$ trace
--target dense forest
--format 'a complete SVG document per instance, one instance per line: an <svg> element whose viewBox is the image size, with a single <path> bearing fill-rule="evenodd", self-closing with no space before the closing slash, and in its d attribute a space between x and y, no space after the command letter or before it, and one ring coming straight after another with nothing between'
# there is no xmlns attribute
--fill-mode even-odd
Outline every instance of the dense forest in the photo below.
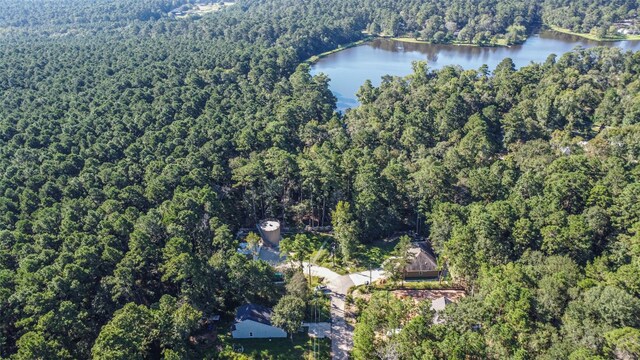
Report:
<svg viewBox="0 0 640 360"><path fill-rule="evenodd" d="M452 309L446 326L419 324L421 332L407 337L412 358L535 357L557 358L637 354L640 320L639 248L640 55L609 49L580 50L517 70L507 58L495 71L449 67L432 72L425 63L414 63L414 73L406 78L386 77L377 89L367 81L358 93L361 107L339 115L326 76L310 76L306 58L364 37L363 31L396 35L416 31L434 41L484 42L494 36L515 40L565 4L555 1L382 1L273 0L245 1L203 18L173 19L165 12L185 1L1 0L0 28L0 359L103 359L184 358L195 356L187 338L203 314L229 313L246 301L274 302L273 269L261 261L248 261L236 252L235 230L272 216L291 226L332 224L337 214L360 230L338 238L365 244L398 230L415 230L431 239L434 249L471 296ZM638 3L627 3L599 22L633 15ZM612 9L574 1L569 11L580 14ZM353 354L369 359L366 337ZM577 14L577 26L598 26Z"/></svg>
<svg viewBox="0 0 640 360"><path fill-rule="evenodd" d="M638 15L638 8L640 3L636 0L615 0L611 1L595 0L573 0L569 1L565 0L546 0L543 5L544 9L542 16L543 21L548 24L557 26L577 32L588 33L594 30L607 30L609 26L618 21L630 19L636 19Z"/></svg>
<svg viewBox="0 0 640 360"><path fill-rule="evenodd" d="M539 358L544 359L637 358L640 335L639 249L640 191L638 172L640 133L636 103L640 56L603 48L578 51L515 71L508 58L488 77L487 72L449 68L430 73L423 64L415 64L414 73L407 78L390 78L377 89L366 85L360 89L361 106L347 113L346 120L352 146L362 159L356 178L367 174L366 169L374 169L368 184L377 184L381 190L373 205L363 200L372 198L370 193L356 191L354 201L362 219L369 217L371 208L386 220L373 225L392 224L409 216L406 209L419 209L426 217L431 244L448 265L453 277L467 284L466 289L474 295L447 309L445 324L433 325L427 309L417 310L402 301L388 306L384 299L375 302L361 315L355 336L357 360L378 357L381 349L401 354L399 358ZM375 337L374 330L381 334L402 327L402 332L386 341Z"/></svg>

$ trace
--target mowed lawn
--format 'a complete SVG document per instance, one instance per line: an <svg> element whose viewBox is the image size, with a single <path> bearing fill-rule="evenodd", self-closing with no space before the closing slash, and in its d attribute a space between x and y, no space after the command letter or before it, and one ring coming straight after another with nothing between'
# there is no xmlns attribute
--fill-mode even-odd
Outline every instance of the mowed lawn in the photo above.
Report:
<svg viewBox="0 0 640 360"><path fill-rule="evenodd" d="M313 339L308 337L306 333L301 333L294 336L293 341L289 338L282 339L234 339L226 335L218 337L221 342L220 346L215 346L210 353L214 356L210 358L241 360L255 359L266 360L276 359L280 360L318 359L330 359L330 339L317 339L316 344L316 357L313 356L314 352L314 348ZM212 353L220 351L217 356Z"/></svg>

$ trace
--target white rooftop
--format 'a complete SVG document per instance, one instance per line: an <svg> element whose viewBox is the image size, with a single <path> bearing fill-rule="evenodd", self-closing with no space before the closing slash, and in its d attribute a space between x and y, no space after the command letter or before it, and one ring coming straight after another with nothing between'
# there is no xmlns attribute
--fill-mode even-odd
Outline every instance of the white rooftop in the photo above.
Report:
<svg viewBox="0 0 640 360"><path fill-rule="evenodd" d="M279 222L275 221L264 221L260 223L260 225L261 229L265 231L272 231L278 229L280 226Z"/></svg>

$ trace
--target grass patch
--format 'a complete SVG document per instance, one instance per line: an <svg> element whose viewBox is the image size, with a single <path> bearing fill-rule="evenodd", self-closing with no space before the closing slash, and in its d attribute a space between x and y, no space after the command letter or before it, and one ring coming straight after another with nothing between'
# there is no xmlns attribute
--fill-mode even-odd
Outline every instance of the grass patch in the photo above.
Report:
<svg viewBox="0 0 640 360"><path fill-rule="evenodd" d="M368 245L363 245L359 251L358 262L360 263L369 265L369 267L375 267L373 268L381 267L383 263L391 254L398 241L398 238L391 240L384 240L376 241ZM365 268L361 270L367 270L366 266Z"/></svg>
<svg viewBox="0 0 640 360"><path fill-rule="evenodd" d="M335 263L330 254L326 257L320 258L315 263L316 265L324 267L329 269L340 275L344 275L348 274L352 272L353 267L342 263L341 259L336 255Z"/></svg>
<svg viewBox="0 0 640 360"><path fill-rule="evenodd" d="M392 37L389 39L396 41L407 43L422 44L427 44L450 45L464 46L479 47L486 47L505 46L509 46L506 39L499 39L495 42L483 44L477 44L466 42L452 40L454 41L439 43L435 43L410 37Z"/></svg>
<svg viewBox="0 0 640 360"><path fill-rule="evenodd" d="M498 38L494 44L496 46L510 46L510 45L507 41L507 39L501 38L499 40Z"/></svg>
<svg viewBox="0 0 640 360"><path fill-rule="evenodd" d="M318 251L312 256L315 259L314 264L327 268L341 275L373 269L381 267L383 262L390 256L398 240L397 237L393 239L381 240L366 244L360 244L357 249L355 258L350 262L346 263L342 261L340 255L336 253L336 259L332 257L329 249L325 248Z"/></svg>
<svg viewBox="0 0 640 360"><path fill-rule="evenodd" d="M321 277L311 276L311 280L309 284L310 290L313 291L313 290L317 285L321 285L322 284ZM305 273L305 277L308 278L308 277Z"/></svg>
<svg viewBox="0 0 640 360"><path fill-rule="evenodd" d="M595 41L615 41L636 40L640 40L640 35L626 35L622 34L613 36L608 36L604 38L601 38L593 34L589 33L584 33L574 32L568 29L566 29L555 26L550 25L549 28L554 31L584 38Z"/></svg>
<svg viewBox="0 0 640 360"><path fill-rule="evenodd" d="M439 282L436 278L431 280L411 281L398 282L398 283L389 282L382 284L376 283L369 287L373 290L383 290L387 291L400 290L458 290L462 289L460 286L446 282Z"/></svg>
<svg viewBox="0 0 640 360"><path fill-rule="evenodd" d="M317 339L316 342L318 356L314 358L314 339L310 338L305 334L295 334L292 340L288 338L270 339L234 339L227 335L219 337L220 344L218 349L212 348L208 354L204 354L207 359L211 358L241 360L269 360L276 359L280 360L319 359L330 359L330 349L331 347L329 339ZM238 352L241 347L242 352Z"/></svg>
<svg viewBox="0 0 640 360"><path fill-rule="evenodd" d="M391 40L408 43L425 44L432 44L432 42L427 41L409 37L392 37Z"/></svg>

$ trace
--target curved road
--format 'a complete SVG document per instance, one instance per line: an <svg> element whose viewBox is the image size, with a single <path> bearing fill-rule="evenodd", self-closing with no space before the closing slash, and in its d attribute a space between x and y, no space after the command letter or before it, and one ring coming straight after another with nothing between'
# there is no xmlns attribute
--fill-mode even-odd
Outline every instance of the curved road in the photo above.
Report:
<svg viewBox="0 0 640 360"><path fill-rule="evenodd" d="M369 281L375 281L380 278L384 277L384 272L378 269L345 275L340 275L327 268L304 263L305 274L309 272L314 276L324 278L328 288L331 290L331 328L332 350L332 358L335 360L347 360L349 352L353 346L353 327L346 320L345 308L346 308L345 300L348 290L353 286L361 285Z"/></svg>

